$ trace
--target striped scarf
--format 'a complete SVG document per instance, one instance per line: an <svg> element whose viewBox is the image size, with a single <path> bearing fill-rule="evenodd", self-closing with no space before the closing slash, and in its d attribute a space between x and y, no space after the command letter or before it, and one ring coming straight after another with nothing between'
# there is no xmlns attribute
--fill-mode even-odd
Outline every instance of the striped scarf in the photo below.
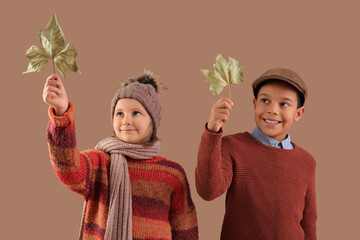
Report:
<svg viewBox="0 0 360 240"><path fill-rule="evenodd" d="M150 159L156 157L160 150L160 142L158 141L152 145L133 144L124 142L114 137L108 137L98 143L95 148L100 149L110 154L111 158L110 167L110 181L109 186L110 188L109 209L104 239L107 240L132 240L132 207L130 177L129 177L127 161L126 160L126 156L134 159Z"/></svg>

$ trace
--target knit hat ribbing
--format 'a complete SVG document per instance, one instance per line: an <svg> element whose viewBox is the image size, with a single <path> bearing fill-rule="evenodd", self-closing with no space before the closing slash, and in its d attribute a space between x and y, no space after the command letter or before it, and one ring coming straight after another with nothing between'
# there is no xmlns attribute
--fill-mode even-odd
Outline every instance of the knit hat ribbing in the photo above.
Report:
<svg viewBox="0 0 360 240"><path fill-rule="evenodd" d="M136 100L140 102L145 108L149 114L152 120L153 124L153 136L156 136L157 130L159 127L161 119L161 106L159 98L157 93L155 89L152 85L148 84L141 83L136 81L134 81L125 86L118 89L113 98L111 104L111 116L112 122L114 116L115 108L118 101L123 98L131 98Z"/></svg>

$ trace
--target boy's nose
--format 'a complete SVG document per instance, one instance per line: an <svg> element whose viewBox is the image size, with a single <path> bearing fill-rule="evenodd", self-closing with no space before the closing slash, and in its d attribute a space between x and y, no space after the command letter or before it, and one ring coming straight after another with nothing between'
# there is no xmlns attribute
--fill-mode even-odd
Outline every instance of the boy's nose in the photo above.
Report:
<svg viewBox="0 0 360 240"><path fill-rule="evenodd" d="M277 105L275 104L271 104L269 105L268 106L267 111L268 113L277 114L279 113L279 109Z"/></svg>

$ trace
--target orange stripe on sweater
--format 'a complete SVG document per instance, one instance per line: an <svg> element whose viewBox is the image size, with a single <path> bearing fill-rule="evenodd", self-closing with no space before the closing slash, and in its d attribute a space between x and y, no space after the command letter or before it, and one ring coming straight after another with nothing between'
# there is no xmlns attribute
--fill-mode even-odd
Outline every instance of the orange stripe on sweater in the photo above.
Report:
<svg viewBox="0 0 360 240"><path fill-rule="evenodd" d="M55 170L61 172L76 172L78 169L80 165L80 157L79 153L76 149L70 148L66 148L49 144L49 149L51 160L52 163Z"/></svg>
<svg viewBox="0 0 360 240"><path fill-rule="evenodd" d="M145 197L162 200L164 203L170 206L171 196L171 192L172 194L173 190L172 186L167 184L163 182L149 181L141 180L137 180L139 181L131 181L131 185L132 195L136 196Z"/></svg>
<svg viewBox="0 0 360 240"><path fill-rule="evenodd" d="M133 168L141 170L154 171L161 171L168 172L176 176L180 180L185 178L185 177L183 173L177 169L167 166L158 164L157 162L145 163L140 161L136 161L130 160L128 163L129 170L131 170Z"/></svg>
<svg viewBox="0 0 360 240"><path fill-rule="evenodd" d="M170 222L167 222L155 220L133 216L133 237L143 239L150 238L159 239L157 238L163 239L167 239L171 240L171 227L169 223Z"/></svg>
<svg viewBox="0 0 360 240"><path fill-rule="evenodd" d="M94 235L98 233L84 231L82 240L104 240L104 238L100 236L96 235Z"/></svg>
<svg viewBox="0 0 360 240"><path fill-rule="evenodd" d="M86 215L87 216L91 216L90 220L89 218L87 218L85 219L85 223L89 223L88 222L92 223L97 224L100 228L105 229L106 225L106 222L108 214L108 206L106 206L102 204L99 202L95 202L91 200L89 200L87 204Z"/></svg>
<svg viewBox="0 0 360 240"><path fill-rule="evenodd" d="M194 228L198 226L197 217L195 207L188 212L183 214L177 215L171 218L170 221L172 225L175 230L188 230Z"/></svg>

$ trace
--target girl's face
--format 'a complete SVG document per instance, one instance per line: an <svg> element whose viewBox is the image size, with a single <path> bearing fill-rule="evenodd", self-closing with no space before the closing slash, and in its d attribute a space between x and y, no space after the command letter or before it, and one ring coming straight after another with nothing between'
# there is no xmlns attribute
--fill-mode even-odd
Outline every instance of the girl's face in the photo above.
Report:
<svg viewBox="0 0 360 240"><path fill-rule="evenodd" d="M125 142L137 144L141 144L149 141L152 134L153 127L151 118L147 111L141 103L134 99L125 98L119 100L116 105L114 114L113 119L113 126L115 134L119 139Z"/></svg>

